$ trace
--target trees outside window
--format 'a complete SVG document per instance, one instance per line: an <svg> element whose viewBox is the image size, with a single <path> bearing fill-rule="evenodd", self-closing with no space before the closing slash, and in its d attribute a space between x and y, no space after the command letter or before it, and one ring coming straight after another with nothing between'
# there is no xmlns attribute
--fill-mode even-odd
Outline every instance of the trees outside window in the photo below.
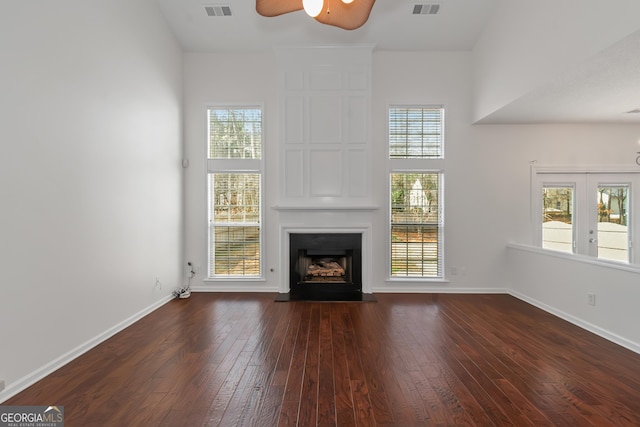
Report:
<svg viewBox="0 0 640 427"><path fill-rule="evenodd" d="M397 278L443 278L443 236L444 226L443 203L443 173L435 168L433 161L444 159L444 109L440 106L391 106L389 110L389 121L390 241L390 276Z"/></svg>
<svg viewBox="0 0 640 427"><path fill-rule="evenodd" d="M572 185L544 185L542 192L543 203L542 222L542 248L574 253L574 229L573 210L574 188Z"/></svg>
<svg viewBox="0 0 640 427"><path fill-rule="evenodd" d="M441 218L439 207L440 191L440 173L391 173L391 275L397 277L438 277L440 268Z"/></svg>
<svg viewBox="0 0 640 427"><path fill-rule="evenodd" d="M207 110L208 116L208 187L209 249L208 270L210 278L235 278L260 277L262 273L262 233L261 223L262 199L262 109L257 107L212 107Z"/></svg>

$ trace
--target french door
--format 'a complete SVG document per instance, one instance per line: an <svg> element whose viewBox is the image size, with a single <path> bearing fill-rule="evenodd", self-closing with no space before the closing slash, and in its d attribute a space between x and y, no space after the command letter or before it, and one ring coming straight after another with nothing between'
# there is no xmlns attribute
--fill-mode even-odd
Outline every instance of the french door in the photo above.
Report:
<svg viewBox="0 0 640 427"><path fill-rule="evenodd" d="M540 218L536 223L536 243L543 248L586 255L605 260L626 263L640 263L638 257L634 252L635 228L632 220L639 207L640 199L640 174L634 173L537 173L535 177L533 206L535 218Z"/></svg>

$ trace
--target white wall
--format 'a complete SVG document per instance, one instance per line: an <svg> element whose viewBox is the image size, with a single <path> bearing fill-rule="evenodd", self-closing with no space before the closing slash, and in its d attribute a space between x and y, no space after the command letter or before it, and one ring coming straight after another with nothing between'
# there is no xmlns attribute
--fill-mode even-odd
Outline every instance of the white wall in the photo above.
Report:
<svg viewBox="0 0 640 427"><path fill-rule="evenodd" d="M276 291L279 287L280 279L278 249L278 240L277 213L270 208L277 203L278 181L279 100L278 95L277 64L275 52L248 54L210 54L186 53L184 58L185 156L191 163L185 174L185 260L191 261L201 272L193 281L194 289L239 290L263 290ZM267 282L225 283L205 284L203 280L207 274L207 240L208 226L207 222L206 149L207 137L206 110L208 105L252 105L261 104L264 109L264 123L263 134L266 177L264 181L265 207L263 220L265 246L264 247Z"/></svg>
<svg viewBox="0 0 640 427"><path fill-rule="evenodd" d="M0 4L0 204L0 279L2 296L0 300L0 377L8 387L0 398L17 391L62 361L67 360L127 322L131 318L164 302L181 282L182 234L181 104L182 100L182 53L152 0L67 0L55 2L9 1Z"/></svg>
<svg viewBox="0 0 640 427"><path fill-rule="evenodd" d="M474 48L474 107L473 122L477 121L521 97L531 91L539 88L565 72L572 70L601 51L637 30L640 26L637 17L640 13L640 3L635 0L609 0L604 4L598 0L552 0L524 1L502 0L495 8L492 17Z"/></svg>

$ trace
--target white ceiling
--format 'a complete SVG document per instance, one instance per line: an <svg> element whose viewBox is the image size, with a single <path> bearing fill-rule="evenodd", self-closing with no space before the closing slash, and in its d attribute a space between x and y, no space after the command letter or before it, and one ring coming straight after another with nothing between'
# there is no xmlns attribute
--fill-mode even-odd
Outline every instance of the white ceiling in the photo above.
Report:
<svg viewBox="0 0 640 427"><path fill-rule="evenodd" d="M632 123L640 123L640 30L607 48L585 62L547 82L544 86L535 89L518 99L481 120L480 123L546 123L579 122ZM636 109L638 113L627 113Z"/></svg>
<svg viewBox="0 0 640 427"><path fill-rule="evenodd" d="M301 10L275 17L262 17L255 11L255 0L157 0L164 15L186 51L203 52L236 51L255 51L277 46L357 43L375 45L376 49L387 50L470 50L485 24L498 0L442 0L436 1L376 0L367 23L358 29L350 31L318 23ZM438 2L441 6L437 15L412 15L413 5ZM207 17L204 5L230 5L233 16L219 17Z"/></svg>
<svg viewBox="0 0 640 427"><path fill-rule="evenodd" d="M186 52L243 52L260 51L278 46L356 44L371 44L378 50L426 51L470 51L501 0L376 0L368 22L360 28L350 31L318 23L301 10L276 17L262 17L255 11L255 0L156 0L163 14ZM576 69L569 71L482 119L479 123L540 123L581 122L640 123L640 114L624 114L627 110L640 109L640 31L602 52ZM437 15L412 15L414 4L440 3L440 9ZM224 5L231 7L232 16L208 17L203 6Z"/></svg>

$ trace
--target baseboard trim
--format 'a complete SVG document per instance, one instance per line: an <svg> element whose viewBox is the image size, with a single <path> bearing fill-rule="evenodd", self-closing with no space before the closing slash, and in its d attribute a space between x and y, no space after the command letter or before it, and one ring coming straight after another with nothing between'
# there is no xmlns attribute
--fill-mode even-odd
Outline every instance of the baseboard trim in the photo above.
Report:
<svg viewBox="0 0 640 427"><path fill-rule="evenodd" d="M567 313L518 292L512 290L508 290L510 295L564 320L569 322L577 326L636 353L640 354L640 344L627 339Z"/></svg>
<svg viewBox="0 0 640 427"><path fill-rule="evenodd" d="M257 286L253 285L239 284L217 284L209 286L191 286L191 292L212 293L224 293L228 292L231 293L235 292L244 293L275 293L280 292L279 288L271 287L266 287L262 284Z"/></svg>
<svg viewBox="0 0 640 427"><path fill-rule="evenodd" d="M0 392L0 404L32 385L98 345L160 307L174 299L173 295L169 295L149 306L102 333L73 349L47 364L16 381L7 385L5 389Z"/></svg>
<svg viewBox="0 0 640 427"><path fill-rule="evenodd" d="M372 294L379 293L429 293L452 294L509 294L509 289L501 288L450 288L438 286L433 286L421 287L406 285L408 286L396 285L385 287L378 287L372 290Z"/></svg>

